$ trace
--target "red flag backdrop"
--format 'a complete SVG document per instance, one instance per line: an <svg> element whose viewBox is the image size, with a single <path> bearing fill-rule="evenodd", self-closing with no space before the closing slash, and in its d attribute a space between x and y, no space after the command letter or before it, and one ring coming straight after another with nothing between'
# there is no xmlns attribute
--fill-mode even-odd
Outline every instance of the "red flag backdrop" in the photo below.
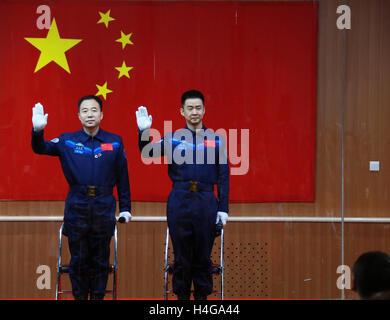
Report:
<svg viewBox="0 0 390 320"><path fill-rule="evenodd" d="M141 160L137 142L137 130L135 111L139 105L146 105L153 118L153 127L164 133L164 121L172 121L173 130L183 127L184 121L179 112L181 93L189 89L200 89L205 95L206 103L205 126L214 129L237 130L238 146L229 145L229 153L233 158L232 168L242 168L231 179L231 202L313 201L315 180L315 134L318 2L208 2L49 1L51 29L40 29L37 19L44 23L42 14L36 11L43 1L1 1L0 9L0 199L31 200L64 200L68 188L57 158L35 155L30 146L32 108L36 102L41 102L49 115L44 137L49 141L64 132L79 130L80 124L77 115L77 101L82 95L99 93L104 101L102 128L123 136L128 159L132 200L147 201L166 201L171 185L165 164L146 165ZM249 143L240 130L249 129ZM244 155L244 145L249 147L249 155Z"/></svg>

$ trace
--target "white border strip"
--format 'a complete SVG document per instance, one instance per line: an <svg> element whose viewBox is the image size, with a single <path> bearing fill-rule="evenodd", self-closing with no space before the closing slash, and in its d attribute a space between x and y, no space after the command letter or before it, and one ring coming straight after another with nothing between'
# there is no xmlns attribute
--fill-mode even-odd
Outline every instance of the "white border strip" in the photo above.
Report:
<svg viewBox="0 0 390 320"><path fill-rule="evenodd" d="M334 222L338 223L342 221L341 217L276 217L272 216L256 217L229 217L228 221L231 222L311 222L330 223ZM43 221L47 222L54 221L63 221L63 216L0 216L0 222L36 222ZM380 218L358 217L349 217L344 218L344 222L357 223L390 223L390 218ZM165 216L140 216L136 217L134 216L131 221L134 222L161 222L167 220Z"/></svg>

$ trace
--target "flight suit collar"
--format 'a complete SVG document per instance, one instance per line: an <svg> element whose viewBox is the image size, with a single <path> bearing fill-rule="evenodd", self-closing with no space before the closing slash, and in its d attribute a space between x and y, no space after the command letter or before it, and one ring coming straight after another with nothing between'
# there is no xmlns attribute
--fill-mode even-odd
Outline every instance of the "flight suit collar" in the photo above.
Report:
<svg viewBox="0 0 390 320"><path fill-rule="evenodd" d="M207 129L204 125L203 123L202 126L202 131L199 132L198 130L198 134L204 135L204 134ZM186 129L190 130L193 136L195 136L195 135L197 132L190 129L187 125L186 123L185 128Z"/></svg>
<svg viewBox="0 0 390 320"><path fill-rule="evenodd" d="M88 141L90 139L92 139L92 137L86 133L82 128L79 132L79 138L82 143L84 143ZM102 142L104 141L105 133L105 131L100 128L98 132L93 138Z"/></svg>

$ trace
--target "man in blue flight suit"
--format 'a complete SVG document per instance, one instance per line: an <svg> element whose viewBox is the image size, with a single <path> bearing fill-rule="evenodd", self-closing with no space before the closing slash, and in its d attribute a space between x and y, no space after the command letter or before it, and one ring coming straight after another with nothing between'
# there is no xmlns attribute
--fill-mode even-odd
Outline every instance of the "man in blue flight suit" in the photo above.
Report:
<svg viewBox="0 0 390 320"><path fill-rule="evenodd" d="M196 90L189 90L182 95L180 112L187 122L185 128L166 135L158 142L150 142L150 129L152 121L152 117L142 105L136 112L137 123L139 128L139 147L143 157L156 157L167 156L168 162L168 174L173 183L173 187L167 202L167 220L174 253L174 262L172 283L174 292L181 301L190 299L192 281L194 286L194 300L204 300L212 292L213 284L211 270L211 253L216 233L216 223L222 222L225 226L228 216L229 180L229 167L225 140L221 136L206 128L202 122L205 111L203 94ZM214 185L217 185L218 200L214 193Z"/></svg>
<svg viewBox="0 0 390 320"><path fill-rule="evenodd" d="M59 157L65 177L69 185L69 192L66 199L64 214L64 228L63 233L67 236L71 255L70 268L70 278L72 285L72 292L76 300L87 300L90 293L90 300L100 300L104 298L109 270L110 243L115 227L116 200L113 195L113 188L116 184L119 200L120 222L128 222L131 218L130 189L127 162L122 140L120 136L104 131L100 127L100 122L103 118L101 98L91 95L80 98L78 105L79 110L78 115L83 130L71 133L65 133L50 141L44 141L43 130L47 123L47 114L45 115L41 104L37 103L33 109L32 149L35 153Z"/></svg>

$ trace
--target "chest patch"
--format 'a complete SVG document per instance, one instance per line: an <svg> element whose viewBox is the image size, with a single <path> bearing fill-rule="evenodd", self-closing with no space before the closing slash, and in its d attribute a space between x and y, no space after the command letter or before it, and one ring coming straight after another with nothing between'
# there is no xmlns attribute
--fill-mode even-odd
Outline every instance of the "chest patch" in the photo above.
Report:
<svg viewBox="0 0 390 320"><path fill-rule="evenodd" d="M80 154L84 154L85 151L84 146L82 143L76 143L74 147L74 153Z"/></svg>
<svg viewBox="0 0 390 320"><path fill-rule="evenodd" d="M101 151L113 151L113 144L111 143L105 143L101 144Z"/></svg>
<svg viewBox="0 0 390 320"><path fill-rule="evenodd" d="M205 147L210 147L215 148L216 146L216 141L214 140L205 140L204 143Z"/></svg>

